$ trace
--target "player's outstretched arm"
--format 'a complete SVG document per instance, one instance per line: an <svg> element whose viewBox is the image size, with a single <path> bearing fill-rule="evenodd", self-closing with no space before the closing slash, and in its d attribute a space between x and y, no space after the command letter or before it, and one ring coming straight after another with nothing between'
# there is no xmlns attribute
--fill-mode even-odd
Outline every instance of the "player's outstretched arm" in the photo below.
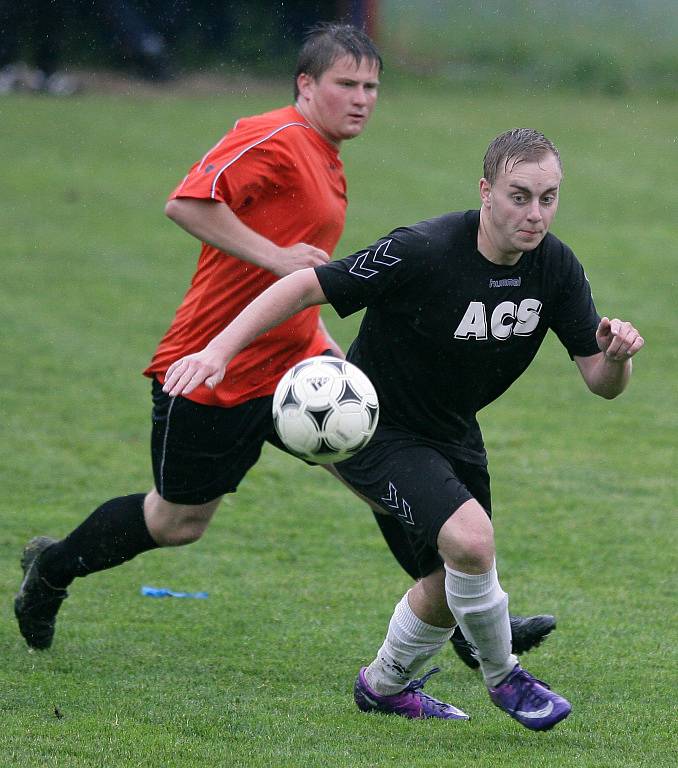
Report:
<svg viewBox="0 0 678 768"><path fill-rule="evenodd" d="M575 357L575 361L587 385L592 392L607 399L612 399L623 392L630 378L632 367L631 358L644 346L644 340L632 324L618 319L603 317L600 322L596 334L596 340L601 351L599 354L588 357Z"/></svg>
<svg viewBox="0 0 678 768"><path fill-rule="evenodd" d="M292 273L300 269L317 266L329 261L329 255L323 250L304 243L298 243L289 247L280 247L247 226L239 219L227 205L218 201L189 198L171 199L166 205L165 212L167 216L194 237L238 258L264 268L281 277Z"/></svg>
<svg viewBox="0 0 678 768"><path fill-rule="evenodd" d="M189 394L203 383L212 389L223 379L227 365L234 356L261 334L284 321L296 313L310 306L327 302L314 270L309 268L295 272L272 285L252 302L222 331L201 351L184 357L173 363L167 371L163 390L171 396Z"/></svg>

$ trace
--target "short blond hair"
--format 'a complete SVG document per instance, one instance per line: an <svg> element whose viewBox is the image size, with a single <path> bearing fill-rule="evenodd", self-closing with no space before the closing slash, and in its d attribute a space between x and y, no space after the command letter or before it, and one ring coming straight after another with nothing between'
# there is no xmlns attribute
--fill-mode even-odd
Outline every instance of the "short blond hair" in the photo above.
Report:
<svg viewBox="0 0 678 768"><path fill-rule="evenodd" d="M483 164L483 176L492 185L495 181L503 164L504 172L522 162L530 162L539 160L549 153L554 155L562 173L562 166L559 152L555 145L539 131L526 128L517 128L505 132L495 138L489 146L485 154Z"/></svg>

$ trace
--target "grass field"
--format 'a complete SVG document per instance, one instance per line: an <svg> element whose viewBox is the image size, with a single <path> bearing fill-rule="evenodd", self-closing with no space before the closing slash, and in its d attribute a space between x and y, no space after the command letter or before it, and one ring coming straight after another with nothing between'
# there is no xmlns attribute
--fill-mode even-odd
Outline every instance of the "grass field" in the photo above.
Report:
<svg viewBox="0 0 678 768"><path fill-rule="evenodd" d="M343 149L352 201L340 255L363 245L397 225L476 204L482 154L493 135L518 124L542 128L561 148L566 173L555 230L584 261L600 312L632 319L646 338L630 390L609 403L589 395L563 350L551 340L520 383L481 416L491 461L500 573L514 612L556 612L559 630L525 665L573 701L573 715L550 734L530 734L492 706L477 676L444 651L429 690L472 713L471 723L415 722L361 715L352 704L351 688L358 667L372 658L407 581L387 552L369 513L323 473L271 449L221 509L204 539L188 548L151 552L121 567L77 582L63 607L52 651L30 654L17 632L12 610L21 547L32 534L63 535L104 499L149 488L147 381L139 375L187 286L198 250L189 238L161 215L165 196L186 170L240 115L276 106L289 97L283 88L198 98L166 94L126 98L93 94L66 101L9 97L0 100L0 140L5 161L0 196L2 414L0 602L0 766L70 768L244 766L583 767L676 765L675 466L677 353L675 327L678 103L501 90L481 93L386 86L369 132ZM155 600L139 596L142 584L210 592L207 601ZM359 319L339 321L328 312L327 321L338 340L349 343Z"/></svg>

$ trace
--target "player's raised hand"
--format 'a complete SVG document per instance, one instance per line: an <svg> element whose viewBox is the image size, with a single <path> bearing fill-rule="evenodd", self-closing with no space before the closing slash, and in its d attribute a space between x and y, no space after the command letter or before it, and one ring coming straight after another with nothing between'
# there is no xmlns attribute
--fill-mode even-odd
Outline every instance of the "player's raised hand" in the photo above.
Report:
<svg viewBox="0 0 678 768"><path fill-rule="evenodd" d="M203 383L212 390L224 378L226 365L222 355L206 348L199 352L185 356L174 362L167 371L163 387L163 391L172 397L189 394Z"/></svg>
<svg viewBox="0 0 678 768"><path fill-rule="evenodd" d="M615 318L611 320L606 317L602 317L596 333L596 339L599 347L607 359L618 362L626 360L632 357L643 347L645 341L632 324Z"/></svg>
<svg viewBox="0 0 678 768"><path fill-rule="evenodd" d="M272 270L276 274L281 277L285 276L301 269L319 266L328 262L330 258L328 254L323 250L304 243L298 243L292 246L279 249L278 256L276 263Z"/></svg>

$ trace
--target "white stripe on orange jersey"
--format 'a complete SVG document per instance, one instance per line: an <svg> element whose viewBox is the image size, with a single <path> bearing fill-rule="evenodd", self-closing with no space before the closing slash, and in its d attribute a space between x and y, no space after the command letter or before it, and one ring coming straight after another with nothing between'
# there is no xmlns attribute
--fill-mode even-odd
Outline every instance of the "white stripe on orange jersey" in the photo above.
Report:
<svg viewBox="0 0 678 768"><path fill-rule="evenodd" d="M310 127L306 124L298 122L292 122L281 126L272 131L271 133L242 150L241 152L219 169L214 178L211 189L210 197L214 199L217 181L221 174L231 165L241 157L248 151L269 139L277 133L288 127L297 126L306 128Z"/></svg>

